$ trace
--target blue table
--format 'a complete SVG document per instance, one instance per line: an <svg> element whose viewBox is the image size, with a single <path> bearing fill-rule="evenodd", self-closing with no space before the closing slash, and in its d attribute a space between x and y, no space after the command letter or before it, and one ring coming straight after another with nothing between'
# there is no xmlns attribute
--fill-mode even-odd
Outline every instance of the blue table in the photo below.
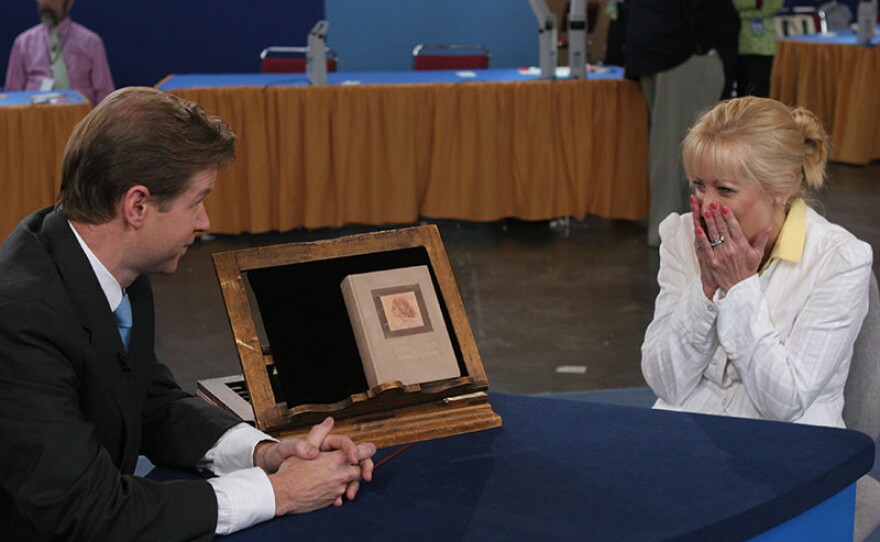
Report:
<svg viewBox="0 0 880 542"><path fill-rule="evenodd" d="M182 74L168 77L156 87L203 105L206 110L225 119L238 135L236 162L221 172L214 192L206 201L214 233L235 234L360 224L411 224L422 217L474 221L493 221L509 217L531 220L597 215L609 218L635 220L647 218L647 108L638 84L622 78L621 68L604 67L585 80L540 80L536 69L500 69L467 71L341 72L328 74L328 86L308 86L305 74Z"/></svg>
<svg viewBox="0 0 880 542"><path fill-rule="evenodd" d="M0 92L0 107L11 106L24 106L38 104L67 105L87 104L88 103L78 91L70 89L44 92L40 91L22 91Z"/></svg>
<svg viewBox="0 0 880 542"><path fill-rule="evenodd" d="M858 45L856 33L851 28L837 31L825 33L808 34L789 36L782 39L786 40L798 42L843 45ZM880 25L878 25L877 30L871 41L872 46L880 45Z"/></svg>
<svg viewBox="0 0 880 542"><path fill-rule="evenodd" d="M524 68L520 69L458 70L387 72L328 72L328 85L375 85L408 84L464 83L473 82L518 82L539 80L539 74L535 69ZM308 86L307 75L296 73L240 73L238 74L183 74L170 76L158 84L157 88L168 91L191 88L230 87L254 86L259 87L294 86ZM622 79L624 69L614 66L592 67L587 79ZM568 80L567 72L561 69L559 74L566 74L557 80Z"/></svg>
<svg viewBox="0 0 880 542"><path fill-rule="evenodd" d="M872 468L875 444L866 436L853 431L541 398L492 394L490 402L504 420L503 428L418 443L375 471L374 482L363 485L355 502L305 515L280 518L231 535L227 540L263 542L304 539L340 540L545 541L563 540L636 541L671 540L719 541L749 539L815 541L853 540L854 482ZM162 480L181 476L160 468L149 476ZM377 458L392 451L380 449Z"/></svg>

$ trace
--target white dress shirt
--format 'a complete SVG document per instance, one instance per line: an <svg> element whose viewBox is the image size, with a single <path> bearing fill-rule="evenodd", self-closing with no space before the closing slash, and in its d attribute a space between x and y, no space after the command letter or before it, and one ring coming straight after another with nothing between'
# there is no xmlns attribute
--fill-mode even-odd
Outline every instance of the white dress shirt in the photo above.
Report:
<svg viewBox="0 0 880 542"><path fill-rule="evenodd" d="M207 480L213 487L218 503L218 521L215 534L229 534L272 518L275 514L275 504L274 491L266 473L260 468L253 465L253 450L259 442L276 439L242 422L228 430L202 458L198 467L218 476ZM122 287L96 256L71 223L70 227L88 259L106 297L111 311L115 311L122 299Z"/></svg>
<svg viewBox="0 0 880 542"><path fill-rule="evenodd" d="M692 214L671 215L661 223L661 261L658 279L661 290L656 301L654 319L648 327L642 349L642 371L647 382L659 398L655 408L843 427L843 393L855 341L867 310L872 248L840 227L829 222L798 200L790 211L768 264L760 273L738 283L726 292L719 289L710 301L703 292L694 245Z"/></svg>

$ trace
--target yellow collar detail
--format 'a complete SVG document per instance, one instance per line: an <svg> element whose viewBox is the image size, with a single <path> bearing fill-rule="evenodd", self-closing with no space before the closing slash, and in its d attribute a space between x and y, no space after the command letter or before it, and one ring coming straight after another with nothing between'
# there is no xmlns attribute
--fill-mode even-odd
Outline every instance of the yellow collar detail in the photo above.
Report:
<svg viewBox="0 0 880 542"><path fill-rule="evenodd" d="M765 270L774 259L781 259L797 264L802 258L805 242L807 207L803 199L797 199L792 203L775 244L767 261L761 270Z"/></svg>

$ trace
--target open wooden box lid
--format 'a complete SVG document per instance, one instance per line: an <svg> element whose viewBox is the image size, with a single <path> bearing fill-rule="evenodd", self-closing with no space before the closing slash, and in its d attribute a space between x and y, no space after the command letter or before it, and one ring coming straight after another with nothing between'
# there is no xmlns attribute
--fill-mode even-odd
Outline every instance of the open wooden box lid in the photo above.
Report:
<svg viewBox="0 0 880 542"><path fill-rule="evenodd" d="M234 392L241 380L235 377L199 381L197 394L246 419L252 410L255 426L277 437L304 435L312 425L331 415L336 419L336 431L358 441L370 441L381 447L498 427L502 421L488 402L488 382L437 227L424 226L348 236L330 240L255 248L215 254L213 258L240 359L246 393ZM404 385L398 381L386 382L369 389L339 283L348 275L420 265L428 267L462 376L429 383Z"/></svg>

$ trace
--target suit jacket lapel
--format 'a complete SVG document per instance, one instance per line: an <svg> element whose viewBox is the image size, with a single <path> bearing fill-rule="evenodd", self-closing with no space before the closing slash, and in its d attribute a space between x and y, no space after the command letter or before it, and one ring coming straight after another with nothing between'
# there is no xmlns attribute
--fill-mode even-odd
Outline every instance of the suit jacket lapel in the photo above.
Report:
<svg viewBox="0 0 880 542"><path fill-rule="evenodd" d="M105 378L128 429L139 426L132 418L140 415L134 398L124 380L133 377L114 318L102 289L87 258L64 216L51 212L45 219L41 237L53 258L75 311L78 315L81 324L88 334L92 353L91 362L96 364ZM131 442L131 434L126 441Z"/></svg>
<svg viewBox="0 0 880 542"><path fill-rule="evenodd" d="M54 261L75 309L83 326L91 333L98 329L110 327L116 328L103 292L86 256L71 230L66 218L53 212L45 218L42 233L43 241Z"/></svg>

